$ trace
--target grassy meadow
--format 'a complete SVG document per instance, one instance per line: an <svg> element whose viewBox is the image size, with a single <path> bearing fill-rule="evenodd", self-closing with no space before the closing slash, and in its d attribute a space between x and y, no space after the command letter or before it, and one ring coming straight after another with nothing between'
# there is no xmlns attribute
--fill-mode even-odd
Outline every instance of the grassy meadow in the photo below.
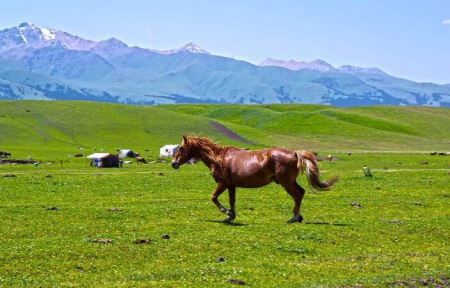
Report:
<svg viewBox="0 0 450 288"><path fill-rule="evenodd" d="M422 107L378 107L338 108L314 105L182 105L147 107L81 102L0 101L0 150L11 152L14 159L24 159L29 156L39 161L41 165L0 165L0 287L238 287L242 285L253 287L396 287L449 286L450 270L450 208L450 162L448 156L428 155L432 151L450 151L450 109ZM160 145L179 143L184 132L208 136L225 145L254 148L277 146L318 151L320 155L332 154L337 160L319 162L323 179L339 174L340 180L331 192L307 191L302 206L303 224L285 224L291 216L293 202L280 186L274 184L258 189L237 189L237 217L233 226L220 223L224 217L209 200L215 184L204 164L188 165L174 171L168 163L138 165L134 162L119 169L92 169L86 159L72 157L76 153L113 152L117 148L130 148L141 153L149 161L157 159ZM373 177L365 177L361 169L365 165L372 169ZM229 206L225 192L219 200ZM297 180L305 187L305 178L302 174Z"/></svg>

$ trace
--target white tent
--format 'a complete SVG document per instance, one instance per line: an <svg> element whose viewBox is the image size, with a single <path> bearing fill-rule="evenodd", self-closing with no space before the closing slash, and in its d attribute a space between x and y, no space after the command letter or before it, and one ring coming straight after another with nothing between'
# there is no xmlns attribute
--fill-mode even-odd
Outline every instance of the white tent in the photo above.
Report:
<svg viewBox="0 0 450 288"><path fill-rule="evenodd" d="M118 152L118 154L119 158L134 157L136 156L136 153L131 150L127 149L120 149Z"/></svg>
<svg viewBox="0 0 450 288"><path fill-rule="evenodd" d="M94 153L86 157L86 158L91 160L91 166L100 168L109 167L121 167L121 164L118 157L110 153Z"/></svg>
<svg viewBox="0 0 450 288"><path fill-rule="evenodd" d="M109 153L94 153L90 155L85 158L92 159L102 159L107 157L111 154Z"/></svg>
<svg viewBox="0 0 450 288"><path fill-rule="evenodd" d="M160 157L172 157L176 152L179 146L180 145L173 145L167 144L169 145L164 145L164 146L160 148Z"/></svg>

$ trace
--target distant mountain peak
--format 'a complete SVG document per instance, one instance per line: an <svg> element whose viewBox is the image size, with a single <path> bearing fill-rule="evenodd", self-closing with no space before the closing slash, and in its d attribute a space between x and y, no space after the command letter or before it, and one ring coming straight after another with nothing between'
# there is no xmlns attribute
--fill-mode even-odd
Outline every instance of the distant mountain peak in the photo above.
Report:
<svg viewBox="0 0 450 288"><path fill-rule="evenodd" d="M33 23L29 22L22 22L24 23L20 23L17 27L21 28L28 27L36 27L38 26Z"/></svg>
<svg viewBox="0 0 450 288"><path fill-rule="evenodd" d="M331 65L325 61L321 59L318 58L318 59L313 60L308 63L320 64L325 65L332 67L331 66Z"/></svg>
<svg viewBox="0 0 450 288"><path fill-rule="evenodd" d="M53 29L45 28L30 22L24 22L15 27L0 30L0 51L15 50L20 54L22 49L29 48L37 49L50 46L53 47L59 47L74 50L88 50L94 46L96 42L88 40L72 35L68 33Z"/></svg>
<svg viewBox="0 0 450 288"><path fill-rule="evenodd" d="M34 23L30 22L23 22L21 23L17 26L15 27L22 29L45 29L50 30L50 29L42 27Z"/></svg>
<svg viewBox="0 0 450 288"><path fill-rule="evenodd" d="M339 70L346 73L355 74L357 73L362 74L384 75L389 75L377 67L360 67L349 65L343 65L337 68Z"/></svg>
<svg viewBox="0 0 450 288"><path fill-rule="evenodd" d="M99 42L98 41L96 46L109 47L107 48L114 49L121 49L128 48L128 45L116 38L112 37L105 40Z"/></svg>
<svg viewBox="0 0 450 288"><path fill-rule="evenodd" d="M287 61L285 60L280 60L271 58L267 58L267 59L260 63L259 66L274 66L281 67L292 70L300 70L304 69L313 70L324 72L335 70L333 66L325 61L320 59L316 59L308 62L304 61L299 61L292 59Z"/></svg>
<svg viewBox="0 0 450 288"><path fill-rule="evenodd" d="M22 35L24 36L24 32L27 33L27 37L23 37L25 38L36 37L32 40L40 39L39 38L45 41L50 41L56 39L56 30L41 27L33 23L29 22L23 22L25 23L21 23L18 27ZM29 39L25 39L27 43Z"/></svg>
<svg viewBox="0 0 450 288"><path fill-rule="evenodd" d="M316 59L308 62L306 61L298 61L293 59L289 60L280 60L272 58L268 58L258 65L260 66L273 66L280 67L292 70L300 70L304 69L313 70L324 72L337 70L345 73L352 74L382 75L389 75L377 67L360 67L349 65L343 65L335 69L332 65L321 59Z"/></svg>
<svg viewBox="0 0 450 288"><path fill-rule="evenodd" d="M102 44L118 48L127 48L128 46L127 44L113 37L102 41L98 42L98 44Z"/></svg>
<svg viewBox="0 0 450 288"><path fill-rule="evenodd" d="M160 51L156 51L163 54L171 54L184 53L203 54L210 54L209 52L192 42L189 42L177 49L166 50Z"/></svg>
<svg viewBox="0 0 450 288"><path fill-rule="evenodd" d="M44 41L51 41L56 39L56 30L41 27L33 23L29 22L24 22L15 27L3 30L0 31L1 36L6 35L1 38L9 38L7 42L1 44L10 44L11 46L15 46L19 45L26 44L32 45Z"/></svg>
<svg viewBox="0 0 450 288"><path fill-rule="evenodd" d="M207 53L207 51L202 48L194 43L193 42L189 42L178 49L178 50L186 52L197 53Z"/></svg>

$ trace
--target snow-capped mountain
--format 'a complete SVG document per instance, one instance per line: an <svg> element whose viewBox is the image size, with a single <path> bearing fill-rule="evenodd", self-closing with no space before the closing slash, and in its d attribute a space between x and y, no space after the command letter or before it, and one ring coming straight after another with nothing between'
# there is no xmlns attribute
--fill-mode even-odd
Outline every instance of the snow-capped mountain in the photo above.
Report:
<svg viewBox="0 0 450 288"><path fill-rule="evenodd" d="M258 65L260 66L274 66L286 68L292 70L299 70L306 69L319 71L323 72L336 70L333 66L326 62L320 59L316 59L309 62L303 61L289 60L287 61L268 58Z"/></svg>
<svg viewBox="0 0 450 288"><path fill-rule="evenodd" d="M115 38L98 41L89 40L59 30L46 28L30 23L23 23L15 27L0 30L0 99L70 99L149 104L172 103L317 103L344 106L367 105L421 105L450 106L450 85L440 85L429 83L419 83L391 76L376 68L364 68L347 65L335 68L330 64L319 59L308 62L292 60L288 61L268 59L259 65L211 54L192 42L175 49L163 51L130 46Z"/></svg>
<svg viewBox="0 0 450 288"><path fill-rule="evenodd" d="M0 51L10 50L16 48L40 48L57 44L57 45L61 45L73 50L87 50L95 46L95 42L78 37L65 32L41 27L32 23L21 23L20 25L0 31Z"/></svg>
<svg viewBox="0 0 450 288"><path fill-rule="evenodd" d="M205 54L209 54L209 52L208 52L194 43L192 42L190 42L186 44L177 49L165 50L151 50L162 54L167 54L186 53L192 53Z"/></svg>
<svg viewBox="0 0 450 288"><path fill-rule="evenodd" d="M18 26L7 29L0 31L0 50L6 50L20 46L24 45L31 46L40 46L42 43L54 40L56 37L56 32L57 31L39 27L31 23L23 23Z"/></svg>
<svg viewBox="0 0 450 288"><path fill-rule="evenodd" d="M24 48L41 48L51 46L60 45L72 50L87 51L91 51L108 54L114 54L119 51L123 53L128 52L127 48L132 48L123 42L115 38L111 38L97 42L79 37L66 32L45 28L32 23L27 22L11 28L5 29L0 31L0 51L6 51L11 49ZM173 54L186 52L189 53L208 53L207 51L192 42L190 42L176 49L164 50L147 50L155 53L166 54Z"/></svg>

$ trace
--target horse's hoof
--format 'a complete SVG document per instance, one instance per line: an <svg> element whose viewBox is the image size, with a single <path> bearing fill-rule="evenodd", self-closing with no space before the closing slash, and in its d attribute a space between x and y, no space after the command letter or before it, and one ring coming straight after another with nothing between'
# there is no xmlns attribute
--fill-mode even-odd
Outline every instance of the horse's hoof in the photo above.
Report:
<svg viewBox="0 0 450 288"><path fill-rule="evenodd" d="M298 216L295 216L290 219L289 219L287 223L294 223L299 222L300 224L303 220L303 217L300 215L296 215Z"/></svg>
<svg viewBox="0 0 450 288"><path fill-rule="evenodd" d="M229 224L232 223L235 218L236 217L230 217L232 216L228 217L227 218L223 220L223 223Z"/></svg>

